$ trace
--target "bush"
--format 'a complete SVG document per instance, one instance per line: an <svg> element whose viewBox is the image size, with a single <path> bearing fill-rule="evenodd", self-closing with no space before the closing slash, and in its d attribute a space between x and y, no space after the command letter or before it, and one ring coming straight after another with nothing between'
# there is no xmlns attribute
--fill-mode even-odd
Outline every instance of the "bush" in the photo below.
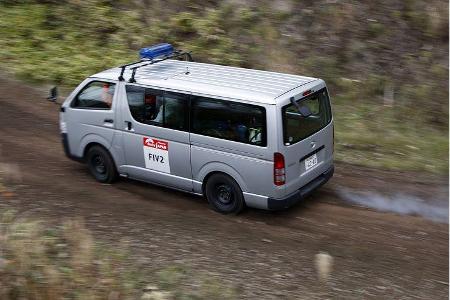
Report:
<svg viewBox="0 0 450 300"><path fill-rule="evenodd" d="M127 250L124 246L108 245L96 240L84 224L83 219L69 219L56 226L48 226L44 222L25 219L11 212L0 214L0 299L10 300L21 299L47 299L51 300L64 299L198 299L233 299L237 297L234 289L220 284L208 276L203 277L202 273L190 271L186 266L169 266L154 273L145 272L130 258ZM191 286L185 284L191 282Z"/></svg>
<svg viewBox="0 0 450 300"><path fill-rule="evenodd" d="M126 253L118 250L111 251L100 246L85 227L81 220L69 220L59 227L46 227L40 222L16 219L12 214L4 214L0 226L1 239L0 244L0 299L107 299L114 295L119 295L121 299L136 299L141 293L143 282L139 281L137 273L127 265Z"/></svg>

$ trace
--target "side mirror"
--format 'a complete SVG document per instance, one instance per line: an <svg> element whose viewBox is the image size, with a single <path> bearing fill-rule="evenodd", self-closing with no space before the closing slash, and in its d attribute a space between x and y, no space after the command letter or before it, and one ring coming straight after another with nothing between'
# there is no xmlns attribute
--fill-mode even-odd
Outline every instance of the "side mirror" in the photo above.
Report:
<svg viewBox="0 0 450 300"><path fill-rule="evenodd" d="M56 102L58 98L58 90L56 86L52 88L51 88L49 92L49 96L46 98L51 102Z"/></svg>

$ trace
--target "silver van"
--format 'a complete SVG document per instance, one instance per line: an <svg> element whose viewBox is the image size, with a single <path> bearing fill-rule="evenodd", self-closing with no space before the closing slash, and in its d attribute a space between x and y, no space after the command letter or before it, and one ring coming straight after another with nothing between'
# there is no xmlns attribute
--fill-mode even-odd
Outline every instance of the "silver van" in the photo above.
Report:
<svg viewBox="0 0 450 300"><path fill-rule="evenodd" d="M118 175L205 196L213 209L222 213L238 213L246 206L271 210L287 208L302 199L331 178L334 170L333 163L334 129L329 97L325 82L321 79L256 70L178 60L182 55L190 57L189 53L173 50L169 44L162 44L141 50L141 61L104 71L87 78L70 94L61 107L60 126L65 153L69 158L86 163L95 179L104 183L112 183Z"/></svg>

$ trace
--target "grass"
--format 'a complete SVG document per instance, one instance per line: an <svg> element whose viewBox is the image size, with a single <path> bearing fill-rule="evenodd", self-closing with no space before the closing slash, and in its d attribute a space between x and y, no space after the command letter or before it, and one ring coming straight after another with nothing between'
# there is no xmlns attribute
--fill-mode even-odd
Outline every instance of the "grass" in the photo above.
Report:
<svg viewBox="0 0 450 300"><path fill-rule="evenodd" d="M41 222L17 219L14 214L4 213L0 225L1 238L0 243L0 299L107 299L113 295L118 295L124 299L137 299L144 283L137 272L128 267L125 253L117 250L113 251L100 246L84 226L82 220L69 220L57 227L47 227Z"/></svg>
<svg viewBox="0 0 450 300"><path fill-rule="evenodd" d="M448 154L449 150L448 137L448 128L443 126L429 126L433 116L433 104L425 103L432 92L437 94L438 88L434 90L432 86L425 86L426 93L422 92L423 86L405 88L408 97L416 101L415 107L395 103L384 106L382 97L383 77L372 76L364 80L350 80L342 77L338 83L338 88L342 91L333 98L335 125L335 154L338 161L380 168L396 170L421 171L440 174L448 174Z"/></svg>
<svg viewBox="0 0 450 300"><path fill-rule="evenodd" d="M195 272L186 266L168 266L156 272L147 271L134 262L125 246L121 245L107 245L96 240L81 219L68 219L60 224L51 226L43 222L21 217L9 210L0 215L0 299L40 299L47 300L70 299L234 299L238 296L233 288L219 284L217 280L208 277L201 272Z"/></svg>
<svg viewBox="0 0 450 300"><path fill-rule="evenodd" d="M448 137L440 131L418 125L413 127L411 123L406 123L394 118L395 108L371 105L356 107L336 104L335 108L335 154L337 160L345 162L379 168L397 170L425 171L433 173L444 174L448 172Z"/></svg>
<svg viewBox="0 0 450 300"><path fill-rule="evenodd" d="M440 28L448 28L448 15L439 13L444 4L432 0L429 4L434 14L429 15L421 9L426 3L420 0L410 1L403 11L383 13L383 7L373 7L368 21L356 27L349 22L354 18L353 11L339 4L313 6L304 10L293 5L289 11L274 11L272 6L265 2L255 7L228 3L204 5L194 0L186 0L176 7L169 3L165 7L152 2L152 9L129 7L123 0L112 4L106 0L68 1L63 3L24 0L20 1L6 1L0 5L0 67L28 82L57 84L71 90L87 76L107 68L135 60L140 47L164 41L173 42L176 46L192 51L196 60L215 63L307 74L325 79L332 95L336 128L336 160L380 168L425 171L442 174L448 172L448 66L442 63L442 53L448 54L448 30L445 38ZM325 32L341 38L341 43L330 41L332 52L325 47L328 43L320 43L321 49L309 36L320 36ZM391 81L395 86L395 103L391 108L383 105L384 86ZM423 47L394 48L400 36L408 36ZM389 68L398 62L402 68ZM395 74L401 69L405 69L404 74ZM403 26L389 24L395 21ZM423 24L430 24L419 31ZM386 68L379 68L387 62Z"/></svg>

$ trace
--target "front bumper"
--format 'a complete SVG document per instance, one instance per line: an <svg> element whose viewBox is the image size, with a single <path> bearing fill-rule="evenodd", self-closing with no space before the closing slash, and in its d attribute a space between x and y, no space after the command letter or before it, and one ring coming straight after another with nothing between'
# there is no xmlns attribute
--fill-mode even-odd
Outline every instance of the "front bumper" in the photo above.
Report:
<svg viewBox="0 0 450 300"><path fill-rule="evenodd" d="M309 195L315 190L324 184L333 176L334 170L334 166L331 166L327 171L323 173L307 184L292 194L284 198L280 199L268 198L268 202L267 204L269 210L278 210L282 209L287 208L297 203L302 200Z"/></svg>
<svg viewBox="0 0 450 300"><path fill-rule="evenodd" d="M61 135L64 152L67 157L75 161L79 162L83 162L83 159L79 157L77 157L71 154L69 145L67 133L62 133Z"/></svg>

